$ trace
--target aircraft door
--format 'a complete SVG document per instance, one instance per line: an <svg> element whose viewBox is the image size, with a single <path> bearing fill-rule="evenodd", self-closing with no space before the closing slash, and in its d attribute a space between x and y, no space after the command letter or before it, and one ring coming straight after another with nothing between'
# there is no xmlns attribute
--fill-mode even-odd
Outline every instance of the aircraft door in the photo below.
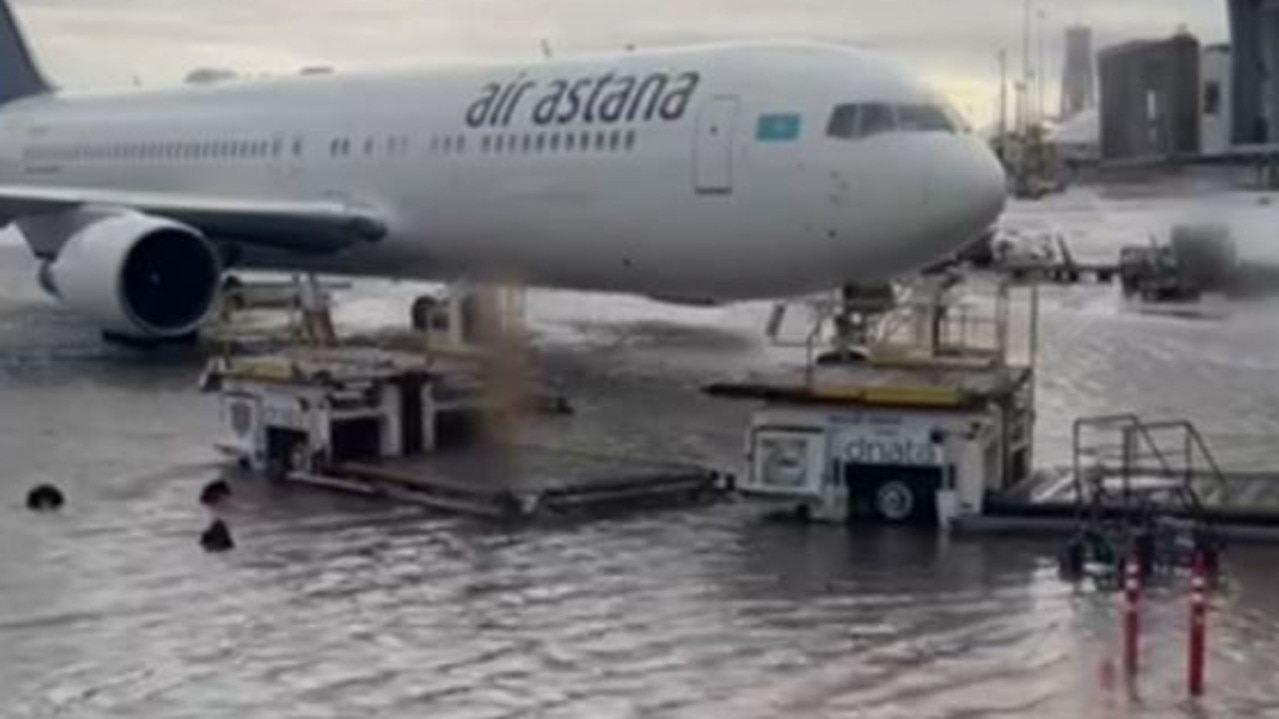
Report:
<svg viewBox="0 0 1279 719"><path fill-rule="evenodd" d="M733 188L733 143L740 100L734 96L716 96L707 101L700 109L697 121L697 131L695 143L695 189L698 194L730 194Z"/></svg>

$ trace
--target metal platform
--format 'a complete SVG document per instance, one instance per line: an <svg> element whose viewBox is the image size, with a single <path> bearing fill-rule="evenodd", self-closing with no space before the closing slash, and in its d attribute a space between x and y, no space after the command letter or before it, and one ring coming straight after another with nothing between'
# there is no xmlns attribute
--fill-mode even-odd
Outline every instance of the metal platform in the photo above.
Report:
<svg viewBox="0 0 1279 719"><path fill-rule="evenodd" d="M955 530L975 534L1035 534L1102 537L1116 547L1131 546L1134 537L1146 531L1173 540L1199 534L1234 542L1279 543L1279 508L1265 500L1275 495L1275 475L1264 473L1232 473L1222 471L1212 451L1193 423L1183 420L1151 421L1129 414L1078 419L1073 428L1074 466L1068 471L1048 476L1039 476L987 500L983 515L958 518Z"/></svg>
<svg viewBox="0 0 1279 719"><path fill-rule="evenodd" d="M746 433L747 470L740 487L745 495L790 506L803 516L825 522L865 521L945 526L956 516L981 513L984 499L1024 480L1032 464L1035 347L1037 343L1037 289L1033 286L1020 288L1029 295L1026 329L1014 332L1010 282L1003 280L978 292L967 292L953 276L926 276L898 295L891 307L882 301L867 309L850 303L818 305L803 343L807 362L799 368L752 375L709 385L703 391L714 397L758 402ZM835 352L818 355L817 345L829 341Z"/></svg>
<svg viewBox="0 0 1279 719"><path fill-rule="evenodd" d="M834 365L746 378L738 381L715 383L704 388L706 393L714 397L812 405L917 408L944 410L970 409L1012 395L1031 381L1034 372L1028 367L995 366L977 362L965 363L960 359L949 363L942 359L928 364L876 362L848 365Z"/></svg>
<svg viewBox="0 0 1279 719"><path fill-rule="evenodd" d="M363 347L294 347L268 354L219 357L211 361L202 385L220 396L224 429L218 447L258 476L389 498L442 511L494 519L525 519L591 515L643 508L697 505L724 495L733 479L701 467L629 456L520 445L511 433L513 421L535 422L539 416L571 413L566 399L545 390L531 374L514 387L495 387L491 361L473 353L414 352Z"/></svg>
<svg viewBox="0 0 1279 719"><path fill-rule="evenodd" d="M523 446L499 448L492 446L475 450L385 459L372 462L345 462L329 469L322 475L297 472L288 474L288 480L368 495L383 496L447 512L493 519L522 519L587 516L648 508L701 505L723 497L732 489L732 478L701 467L548 448Z"/></svg>

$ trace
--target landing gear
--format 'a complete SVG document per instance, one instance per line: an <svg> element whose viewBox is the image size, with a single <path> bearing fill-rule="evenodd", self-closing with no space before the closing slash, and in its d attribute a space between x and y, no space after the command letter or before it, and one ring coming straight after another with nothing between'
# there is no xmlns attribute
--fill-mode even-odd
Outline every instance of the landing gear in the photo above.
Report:
<svg viewBox="0 0 1279 719"><path fill-rule="evenodd" d="M875 324L879 317L893 309L896 303L895 291L891 285L885 284L866 287L849 284L841 287L838 307L832 319L833 334L831 341L831 349L817 356L817 364L824 366L864 362L867 357L866 347L870 344Z"/></svg>
<svg viewBox="0 0 1279 719"><path fill-rule="evenodd" d="M244 294L244 283L239 277L233 274L225 274L221 284L220 295L224 310L233 312L245 309L247 305Z"/></svg>
<svg viewBox="0 0 1279 719"><path fill-rule="evenodd" d="M431 342L439 342L456 347L481 344L506 332L517 330L522 326L524 310L523 287L477 286L459 283L450 286L445 292L438 295L422 295L415 299L410 310L410 321L415 330L426 334Z"/></svg>

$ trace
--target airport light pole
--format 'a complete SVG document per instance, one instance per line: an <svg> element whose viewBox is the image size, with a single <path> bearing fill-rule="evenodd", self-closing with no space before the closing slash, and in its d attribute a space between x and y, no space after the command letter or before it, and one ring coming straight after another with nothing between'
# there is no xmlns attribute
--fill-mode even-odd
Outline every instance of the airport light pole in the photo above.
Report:
<svg viewBox="0 0 1279 719"><path fill-rule="evenodd" d="M1045 36L1047 13L1045 9L1039 8L1036 13L1038 24L1038 35L1039 55L1037 73L1037 113L1038 122L1042 124L1046 116L1045 94L1048 76L1047 69L1046 47Z"/></svg>
<svg viewBox="0 0 1279 719"><path fill-rule="evenodd" d="M1031 26L1032 0L1024 0L1022 48L1023 52L1022 65L1022 87L1028 90L1032 73L1031 62ZM1023 110L1020 115L1019 122L1019 132L1024 134L1029 128L1028 108L1029 102L1023 102Z"/></svg>
<svg viewBox="0 0 1279 719"><path fill-rule="evenodd" d="M1007 114L1007 93L1008 53L1006 48L1001 48L998 55L1000 79L998 127L998 156L1001 161L1006 161L1006 145L1008 133Z"/></svg>

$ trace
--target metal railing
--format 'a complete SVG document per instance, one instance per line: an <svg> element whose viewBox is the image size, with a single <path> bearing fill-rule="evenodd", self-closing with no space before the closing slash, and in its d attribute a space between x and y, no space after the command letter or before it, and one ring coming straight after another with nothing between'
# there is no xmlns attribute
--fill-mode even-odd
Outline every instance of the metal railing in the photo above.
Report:
<svg viewBox="0 0 1279 719"><path fill-rule="evenodd" d="M1198 510L1200 503L1199 480L1204 476L1211 482L1221 504L1230 502L1229 483L1199 430L1192 422L1184 420L1145 421L1135 414L1127 413L1078 419L1072 427L1073 472L1077 502L1093 501L1094 496L1086 496L1084 484L1086 475L1091 472L1094 494L1104 491L1104 480L1116 477L1121 478L1121 496L1126 505L1133 500L1133 479L1151 477L1178 480L1192 509ZM1118 432L1120 439L1118 444L1089 443L1090 432ZM1176 446L1169 448L1166 439L1171 436ZM1085 460L1091 461L1088 467L1084 466Z"/></svg>

